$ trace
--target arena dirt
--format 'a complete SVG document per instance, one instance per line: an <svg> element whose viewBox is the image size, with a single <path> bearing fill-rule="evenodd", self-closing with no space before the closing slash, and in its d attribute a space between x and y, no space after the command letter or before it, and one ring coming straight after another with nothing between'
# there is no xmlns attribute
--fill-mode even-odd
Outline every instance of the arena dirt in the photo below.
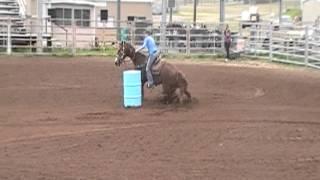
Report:
<svg viewBox="0 0 320 180"><path fill-rule="evenodd" d="M223 64L176 64L187 76L194 102L186 106L164 105L159 102L161 90L160 86L151 91L147 89L143 107L138 109L123 109L122 104L121 71L131 65L120 68L115 67L111 58L92 58L16 57L0 57L0 179L48 179L71 180L75 179L142 180L274 180L320 180L320 72L303 68L289 69L260 67L256 64L252 67Z"/></svg>

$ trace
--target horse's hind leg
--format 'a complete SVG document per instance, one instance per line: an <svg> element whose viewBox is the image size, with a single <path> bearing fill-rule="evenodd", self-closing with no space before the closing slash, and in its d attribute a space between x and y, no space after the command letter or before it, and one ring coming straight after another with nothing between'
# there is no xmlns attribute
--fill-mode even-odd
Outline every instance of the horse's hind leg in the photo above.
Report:
<svg viewBox="0 0 320 180"><path fill-rule="evenodd" d="M163 85L163 94L165 95L163 100L165 100L163 101L167 104L171 104L174 100L176 100L178 97L175 92L175 89L169 86L165 85Z"/></svg>
<svg viewBox="0 0 320 180"><path fill-rule="evenodd" d="M169 94L170 90L169 87L163 84L162 86L163 88L163 93L164 97L163 95L163 101L162 99L163 103L164 103L168 104L170 93Z"/></svg>
<svg viewBox="0 0 320 180"><path fill-rule="evenodd" d="M191 95L188 91L187 88L184 92L188 98L188 101L191 101Z"/></svg>
<svg viewBox="0 0 320 180"><path fill-rule="evenodd" d="M179 99L180 103L186 103L191 101L191 95L188 91L186 87L181 87L179 93L180 91L180 98ZM187 97L187 100L183 99L184 95L188 96Z"/></svg>

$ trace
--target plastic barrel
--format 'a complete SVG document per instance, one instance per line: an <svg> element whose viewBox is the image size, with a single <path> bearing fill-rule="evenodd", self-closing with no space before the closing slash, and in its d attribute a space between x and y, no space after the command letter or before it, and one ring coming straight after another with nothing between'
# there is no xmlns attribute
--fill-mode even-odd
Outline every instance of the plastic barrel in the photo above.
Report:
<svg viewBox="0 0 320 180"><path fill-rule="evenodd" d="M124 107L139 107L142 105L141 84L141 71L137 70L129 70L123 72L123 93Z"/></svg>

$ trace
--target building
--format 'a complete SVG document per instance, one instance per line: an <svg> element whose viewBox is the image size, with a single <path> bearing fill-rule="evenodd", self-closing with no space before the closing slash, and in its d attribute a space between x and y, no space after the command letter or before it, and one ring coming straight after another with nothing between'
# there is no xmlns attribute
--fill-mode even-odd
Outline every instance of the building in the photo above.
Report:
<svg viewBox="0 0 320 180"><path fill-rule="evenodd" d="M108 41L115 41L117 37L116 35L117 29L116 30L117 8L117 0L52 0L47 6L47 13L52 20L53 43L55 40L60 43L52 44L59 46L65 46L69 47L74 45L74 40L76 43L76 48L86 48L89 46L95 46L97 41L103 42ZM128 26L128 21L141 20L148 20L152 21L152 0L121 0L121 26L123 27ZM76 37L72 37L72 21L75 21Z"/></svg>
<svg viewBox="0 0 320 180"><path fill-rule="evenodd" d="M320 18L320 0L305 0L303 1L302 10L302 18L303 22L315 22L315 21L319 16Z"/></svg>
<svg viewBox="0 0 320 180"><path fill-rule="evenodd" d="M23 33L26 37L32 34L33 44L37 42L37 44L42 43L42 46L48 46L48 40L55 47L68 47L87 48L91 46L94 46L97 39L101 41L111 41L116 40L116 32L117 4L117 0L7 0L3 1L1 0L0 8L6 9L6 12L0 11L0 23L6 24L8 19L14 20L15 31L20 33L19 36ZM139 20L152 20L152 0L121 0L121 26L126 26L128 25L127 21ZM46 34L47 38L39 37L39 34Z"/></svg>
<svg viewBox="0 0 320 180"><path fill-rule="evenodd" d="M105 1L101 1L69 0L53 0L47 4L44 10L46 16L43 17L48 18L48 22L53 39L53 46L70 47L83 48L87 48L94 45L96 34L96 30L97 24L103 21L101 18L101 12L106 11L107 5Z"/></svg>
<svg viewBox="0 0 320 180"><path fill-rule="evenodd" d="M146 20L152 20L152 0L121 0L121 21L128 21L137 19ZM116 19L117 15L117 0L107 0L107 6L109 18L113 20Z"/></svg>

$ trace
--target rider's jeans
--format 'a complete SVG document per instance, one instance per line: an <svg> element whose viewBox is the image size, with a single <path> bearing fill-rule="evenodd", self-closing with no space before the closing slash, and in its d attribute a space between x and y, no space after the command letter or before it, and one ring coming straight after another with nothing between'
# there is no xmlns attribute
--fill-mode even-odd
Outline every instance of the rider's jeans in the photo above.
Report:
<svg viewBox="0 0 320 180"><path fill-rule="evenodd" d="M146 70L148 82L149 85L153 85L154 81L153 83L152 68L152 66L159 52L160 51L158 51L154 52L155 53L149 55L146 67Z"/></svg>

